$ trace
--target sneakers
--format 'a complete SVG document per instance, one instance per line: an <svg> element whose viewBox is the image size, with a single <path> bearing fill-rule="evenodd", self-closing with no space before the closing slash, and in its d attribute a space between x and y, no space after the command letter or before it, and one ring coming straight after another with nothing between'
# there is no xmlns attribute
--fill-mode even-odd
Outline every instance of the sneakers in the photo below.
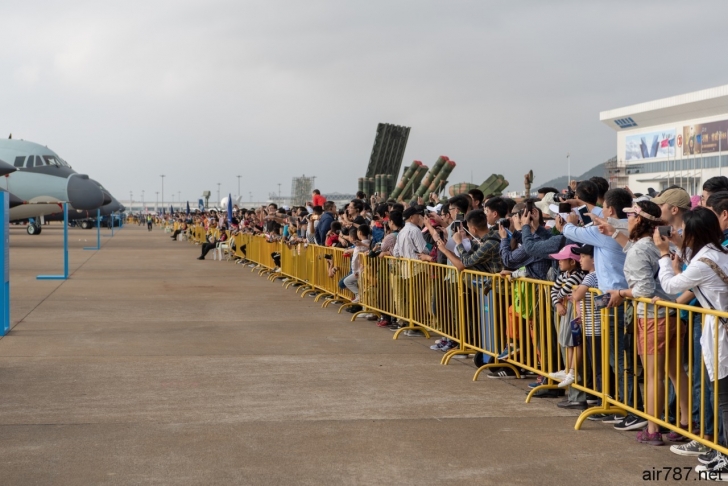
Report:
<svg viewBox="0 0 728 486"><path fill-rule="evenodd" d="M412 329L407 329L409 330L405 330L403 334L406 336L411 337L417 337L424 336L424 335L421 331Z"/></svg>
<svg viewBox="0 0 728 486"><path fill-rule="evenodd" d="M575 380L573 375L570 373L566 375L566 376L558 385L559 388L564 388L574 383Z"/></svg>
<svg viewBox="0 0 728 486"><path fill-rule="evenodd" d="M569 401L568 398L556 404L559 408L584 410L588 407L585 401Z"/></svg>
<svg viewBox="0 0 728 486"><path fill-rule="evenodd" d="M500 379L511 379L516 377L515 373L512 369L508 368L504 368L496 371L489 370L489 372L486 376L489 378Z"/></svg>
<svg viewBox="0 0 728 486"><path fill-rule="evenodd" d="M587 417L587 419L591 421L594 421L605 422L603 421L612 415L602 414L595 414Z"/></svg>
<svg viewBox="0 0 728 486"><path fill-rule="evenodd" d="M537 381L528 384L527 386L532 389L542 385L545 380L546 379L542 376L540 376L535 380Z"/></svg>
<svg viewBox="0 0 728 486"><path fill-rule="evenodd" d="M701 456L707 453L713 452L717 452L698 442L693 440L685 444L677 445L673 445L670 447L670 451L678 455L685 456ZM710 462L714 458L714 454L710 461L704 462L699 459L698 459L701 463L706 464Z"/></svg>
<svg viewBox="0 0 728 486"><path fill-rule="evenodd" d="M618 414L609 414L601 421L605 423L617 424L621 423L625 418L626 417Z"/></svg>
<svg viewBox="0 0 728 486"><path fill-rule="evenodd" d="M718 453L715 460L709 464L696 466L695 471L700 474L700 478L721 481L728 481L728 457Z"/></svg>
<svg viewBox="0 0 728 486"><path fill-rule="evenodd" d="M702 464L706 465L714 462L719 454L718 450L712 449L708 449L708 451L698 456L698 461ZM678 447L677 445L672 447Z"/></svg>
<svg viewBox="0 0 728 486"><path fill-rule="evenodd" d="M665 439L672 442L683 442L689 439L686 437L679 433L674 431L670 431L665 435ZM683 426L681 423L680 427L683 429L687 430L690 426L688 425Z"/></svg>
<svg viewBox="0 0 728 486"><path fill-rule="evenodd" d="M628 414L621 422L614 425L614 429L622 431L640 430L647 426L648 421L647 420L632 414Z"/></svg>
<svg viewBox="0 0 728 486"><path fill-rule="evenodd" d="M649 445L658 446L664 445L661 433L657 432L650 434L646 428L637 433L636 438L637 442Z"/></svg>
<svg viewBox="0 0 728 486"><path fill-rule="evenodd" d="M548 377L554 380L561 381L565 379L569 373L565 370L549 373Z"/></svg>
<svg viewBox="0 0 728 486"><path fill-rule="evenodd" d="M514 346L510 345L505 349L498 355L498 359L501 360L506 360L512 357L516 354L517 350Z"/></svg>
<svg viewBox="0 0 728 486"><path fill-rule="evenodd" d="M455 341L447 339L445 343L441 348L441 351L446 352L447 352L459 346Z"/></svg>
<svg viewBox="0 0 728 486"><path fill-rule="evenodd" d="M385 319L382 319L377 322L377 326L382 328L387 327L391 325L391 322Z"/></svg>
<svg viewBox="0 0 728 486"><path fill-rule="evenodd" d="M395 332L402 328L406 327L406 325L405 324L401 324L397 322L393 322L388 326L391 331Z"/></svg>

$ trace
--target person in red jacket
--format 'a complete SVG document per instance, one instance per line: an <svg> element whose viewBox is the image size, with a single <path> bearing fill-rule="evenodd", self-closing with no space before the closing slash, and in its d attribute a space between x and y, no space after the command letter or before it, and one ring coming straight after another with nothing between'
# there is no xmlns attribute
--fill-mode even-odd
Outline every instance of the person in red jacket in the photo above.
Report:
<svg viewBox="0 0 728 486"><path fill-rule="evenodd" d="M312 200L313 206L319 206L323 207L325 202L327 201L325 197L321 195L320 191L318 189L314 189L313 191Z"/></svg>

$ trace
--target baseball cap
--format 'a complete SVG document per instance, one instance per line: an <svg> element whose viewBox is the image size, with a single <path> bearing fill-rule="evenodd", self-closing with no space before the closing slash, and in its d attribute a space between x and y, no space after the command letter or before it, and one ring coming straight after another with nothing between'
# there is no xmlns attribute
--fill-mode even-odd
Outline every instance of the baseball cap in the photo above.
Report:
<svg viewBox="0 0 728 486"><path fill-rule="evenodd" d="M592 256L593 258L594 252L594 246L592 245L582 245L584 246L574 248L573 247L572 252L577 255L581 255Z"/></svg>
<svg viewBox="0 0 728 486"><path fill-rule="evenodd" d="M672 188L674 189L669 189L663 192L660 196L653 198L652 202L656 204L661 205L666 203L671 205L677 207L689 210L691 209L691 200L689 194L684 189L678 188Z"/></svg>
<svg viewBox="0 0 728 486"><path fill-rule="evenodd" d="M571 245L567 245L563 248L557 253L548 255L552 258L556 260L561 260L572 259L580 262L580 254L574 253L574 248L577 248L577 245L573 244Z"/></svg>
<svg viewBox="0 0 728 486"><path fill-rule="evenodd" d="M417 206L412 206L404 210L403 215L403 219L406 220L410 218L412 216L416 214L423 215L424 217L424 211L421 207Z"/></svg>

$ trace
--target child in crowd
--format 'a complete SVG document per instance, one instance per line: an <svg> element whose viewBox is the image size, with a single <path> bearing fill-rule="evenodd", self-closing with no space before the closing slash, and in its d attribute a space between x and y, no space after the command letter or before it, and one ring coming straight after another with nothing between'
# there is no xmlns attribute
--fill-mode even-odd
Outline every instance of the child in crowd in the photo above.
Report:
<svg viewBox="0 0 728 486"><path fill-rule="evenodd" d="M573 292L571 300L575 305L580 304L580 314L585 338L584 345L590 363L592 363L593 381L597 391L601 391L602 376L601 378L601 309L597 306L593 294L589 292L589 288L598 288L598 282L594 262L594 247L590 245L585 245L580 248L573 249L575 253L580 255L580 264L583 271L587 273L581 283ZM578 369L582 359L582 347L577 347L573 356L572 363L568 369Z"/></svg>
<svg viewBox="0 0 728 486"><path fill-rule="evenodd" d="M355 248L347 250L344 254L351 254L351 273L344 279L343 283L355 296L352 302L359 302L359 285L358 281L362 265L360 255L363 251L364 253L369 252L371 231L369 226L365 224L361 224L356 230L356 239L353 243Z"/></svg>
<svg viewBox="0 0 728 486"><path fill-rule="evenodd" d="M559 267L560 273L551 290L551 299L559 317L558 341L560 345L566 348L566 370L548 374L550 378L561 381L559 387L565 387L574 382L576 375L576 368L570 366L575 362L572 356L576 351L577 344L574 340L571 328L571 321L575 315L573 303L571 297L573 292L582 282L586 274L580 266L580 255L573 251L578 247L572 244L566 246L556 254L551 254L550 257L559 261Z"/></svg>

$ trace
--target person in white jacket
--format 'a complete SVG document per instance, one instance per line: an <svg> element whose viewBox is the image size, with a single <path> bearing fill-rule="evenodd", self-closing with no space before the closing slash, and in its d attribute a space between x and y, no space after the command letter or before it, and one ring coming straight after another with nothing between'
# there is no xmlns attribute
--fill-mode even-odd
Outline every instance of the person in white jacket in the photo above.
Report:
<svg viewBox="0 0 728 486"><path fill-rule="evenodd" d="M663 290L669 294L678 294L692 289L703 308L724 311L728 309L728 250L722 246L723 234L717 216L707 208L698 207L684 215L684 224L682 238L678 235L673 235L672 240L680 248L676 255L671 254L668 240L660 235L656 228L654 235L654 242L660 252L660 261L659 279ZM728 320L709 315L704 318L701 348L708 376L718 396L719 417L725 426L728 422ZM705 466L697 466L696 471L709 471L717 473L728 480L728 457L717 453L714 460ZM724 427L724 440L728 440L728 428ZM700 371L693 371L693 380L700 376ZM683 260L687 265L683 271Z"/></svg>

